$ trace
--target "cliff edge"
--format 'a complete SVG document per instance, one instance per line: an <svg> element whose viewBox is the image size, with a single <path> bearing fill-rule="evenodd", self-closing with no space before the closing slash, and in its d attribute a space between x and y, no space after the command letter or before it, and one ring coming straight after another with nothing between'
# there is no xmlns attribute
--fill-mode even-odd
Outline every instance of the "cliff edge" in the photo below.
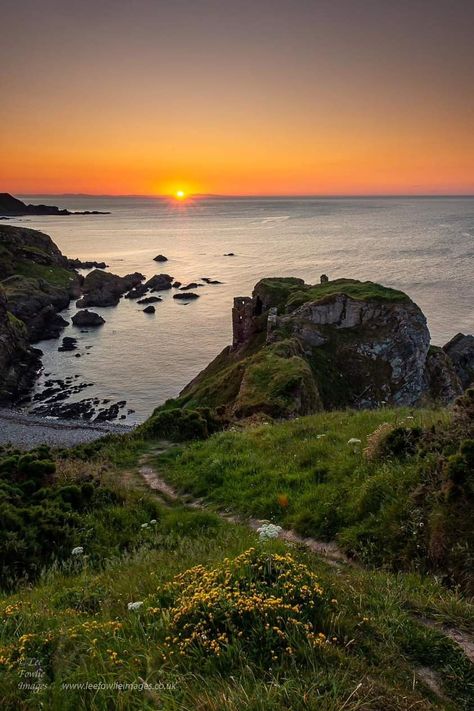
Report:
<svg viewBox="0 0 474 711"><path fill-rule="evenodd" d="M274 417L289 417L308 414L324 409L365 408L451 402L463 390L456 366L444 349L430 347L430 336L425 317L420 308L404 293L375 283L346 279L330 281L325 276L320 284L310 285L297 278L266 278L257 283L251 297L236 297L233 310L233 342L180 393L175 405L188 408L209 407L230 418L242 418L261 413Z"/></svg>

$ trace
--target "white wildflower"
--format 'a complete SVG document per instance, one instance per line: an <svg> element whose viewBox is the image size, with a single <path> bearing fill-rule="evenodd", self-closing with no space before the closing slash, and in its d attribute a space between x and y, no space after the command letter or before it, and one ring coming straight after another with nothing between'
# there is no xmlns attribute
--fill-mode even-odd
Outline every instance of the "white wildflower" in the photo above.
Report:
<svg viewBox="0 0 474 711"><path fill-rule="evenodd" d="M257 531L260 541L265 541L278 538L279 534L282 530L282 527L271 523L267 523L258 528Z"/></svg>
<svg viewBox="0 0 474 711"><path fill-rule="evenodd" d="M147 523L143 523L142 525L141 523L141 528L144 529L148 527L150 525Z"/></svg>
<svg viewBox="0 0 474 711"><path fill-rule="evenodd" d="M318 439L323 438L327 436L326 434L318 434L317 436L316 434L316 439Z"/></svg>
<svg viewBox="0 0 474 711"><path fill-rule="evenodd" d="M349 445L354 445L361 444L361 439L355 438L350 438L347 443Z"/></svg>
<svg viewBox="0 0 474 711"><path fill-rule="evenodd" d="M152 519L151 521L150 519L150 525L155 525L157 524L157 520L156 519Z"/></svg>
<svg viewBox="0 0 474 711"><path fill-rule="evenodd" d="M76 546L78 547L74 547L71 552L71 555L75 556L83 554L84 550L85 549L81 546Z"/></svg>
<svg viewBox="0 0 474 711"><path fill-rule="evenodd" d="M129 611L133 611L137 610L143 605L143 601L138 601L134 602L130 602L127 606Z"/></svg>

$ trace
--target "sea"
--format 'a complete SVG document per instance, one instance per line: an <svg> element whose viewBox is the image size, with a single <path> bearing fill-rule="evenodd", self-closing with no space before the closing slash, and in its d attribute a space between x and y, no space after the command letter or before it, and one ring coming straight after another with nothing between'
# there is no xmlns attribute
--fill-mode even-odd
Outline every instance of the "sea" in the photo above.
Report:
<svg viewBox="0 0 474 711"><path fill-rule="evenodd" d="M433 344L442 345L459 332L474 333L474 197L315 198L311 197L190 197L182 201L163 198L20 195L26 202L52 204L72 210L104 210L110 215L31 216L8 221L48 233L66 256L107 262L112 273L123 275L139 270L147 277L164 271L184 284L210 277L223 283L198 287L199 298L187 304L171 298L175 290L162 293L154 315L146 315L135 301L122 299L117 307L92 309L106 318L105 326L84 333L70 324L62 335L78 338L78 351L58 352L59 341L43 341L36 345L42 349L44 370L35 388L40 392L46 380L77 375L76 381L91 384L73 399L94 397L112 401L127 400L127 423L134 424L147 418L154 408L175 395L231 341L231 310L234 296L250 295L258 279L270 276L295 276L316 284L323 273L334 279L342 277L377 281L406 292L426 314ZM69 322L76 309L74 303L62 314ZM152 259L161 253L169 260L161 265Z"/></svg>

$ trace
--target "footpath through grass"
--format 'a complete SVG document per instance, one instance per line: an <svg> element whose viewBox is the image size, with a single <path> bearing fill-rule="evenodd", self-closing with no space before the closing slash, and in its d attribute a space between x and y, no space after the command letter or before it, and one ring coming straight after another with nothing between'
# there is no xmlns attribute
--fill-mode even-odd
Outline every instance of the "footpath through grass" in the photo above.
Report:
<svg viewBox="0 0 474 711"><path fill-rule="evenodd" d="M417 464L414 460L392 458L385 461L369 461L363 452L372 433L385 422L408 429L429 428L434 422L448 422L447 412L432 410L411 410L405 408L370 411L347 411L323 413L273 425L268 424L214 435L210 439L172 450L158 458L157 465L165 478L181 490L242 514L272 520L301 534L327 540L336 539L345 550L356 555L364 562L379 565L383 563L410 564L415 568L424 551L417 546L423 533L418 504L407 495L417 485L420 476ZM406 545L407 529L411 529L410 546Z"/></svg>
<svg viewBox="0 0 474 711"><path fill-rule="evenodd" d="M417 614L467 628L472 620L472 608L456 594L442 589L436 582L413 575L398 575L345 568L336 570L304 551L290 550L279 542L262 544L246 528L225 523L208 514L175 509L165 512L158 526L143 529L143 546L132 554L111 560L100 573L89 569L86 556L67 569L48 572L37 587L0 600L0 654L2 709L112 709L231 710L324 709L330 711L425 709L470 709L474 695L472 667L456 645L439 632L419 623ZM183 577L176 576L198 565ZM431 688L426 682L428 668Z"/></svg>
<svg viewBox="0 0 474 711"><path fill-rule="evenodd" d="M229 523L210 511L190 510L173 501L166 505L145 488L136 473L143 451L149 458L156 443L110 437L106 446L88 445L56 459L55 481L37 491L36 521L61 504L66 529L70 505L75 517L68 544L81 548L47 565L35 582L0 597L0 694L3 710L82 710L249 711L318 710L331 711L470 710L474 705L474 666L449 635L450 628L472 640L474 613L472 603L457 589L447 589L434 576L329 564L306 550L277 541L264 542L245 526ZM369 434L386 419L426 426L445 416L436 412L386 411L380 412L330 413L277 425L263 425L240 432L227 432L163 454L157 462L169 480L226 508L300 526L309 512L319 517L312 533L341 536L365 517L378 523L392 492L397 506L406 496L418 470L412 460L370 463L360 452ZM34 486L19 475L49 466L9 456L4 466L11 480L5 490L10 498ZM113 506L91 511L77 494L86 486L97 497L113 495ZM379 494L360 499L370 480L380 480ZM335 504L339 523L328 526L321 512L329 513ZM379 501L375 514L364 514L360 501Z"/></svg>

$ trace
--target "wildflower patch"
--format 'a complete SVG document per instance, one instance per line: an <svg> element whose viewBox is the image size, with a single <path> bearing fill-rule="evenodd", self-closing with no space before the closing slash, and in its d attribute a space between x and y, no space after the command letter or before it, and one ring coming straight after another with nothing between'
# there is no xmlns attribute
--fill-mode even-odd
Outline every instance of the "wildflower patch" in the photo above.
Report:
<svg viewBox="0 0 474 711"><path fill-rule="evenodd" d="M226 559L218 568L208 569L199 565L177 576L161 590L162 604L168 598L170 631L165 643L172 657L191 657L205 661L217 658L222 662L232 662L248 658L267 665L295 658L307 659L310 650L329 644L329 621L334 605L326 598L315 574L288 554L280 555L251 548L233 560Z"/></svg>

